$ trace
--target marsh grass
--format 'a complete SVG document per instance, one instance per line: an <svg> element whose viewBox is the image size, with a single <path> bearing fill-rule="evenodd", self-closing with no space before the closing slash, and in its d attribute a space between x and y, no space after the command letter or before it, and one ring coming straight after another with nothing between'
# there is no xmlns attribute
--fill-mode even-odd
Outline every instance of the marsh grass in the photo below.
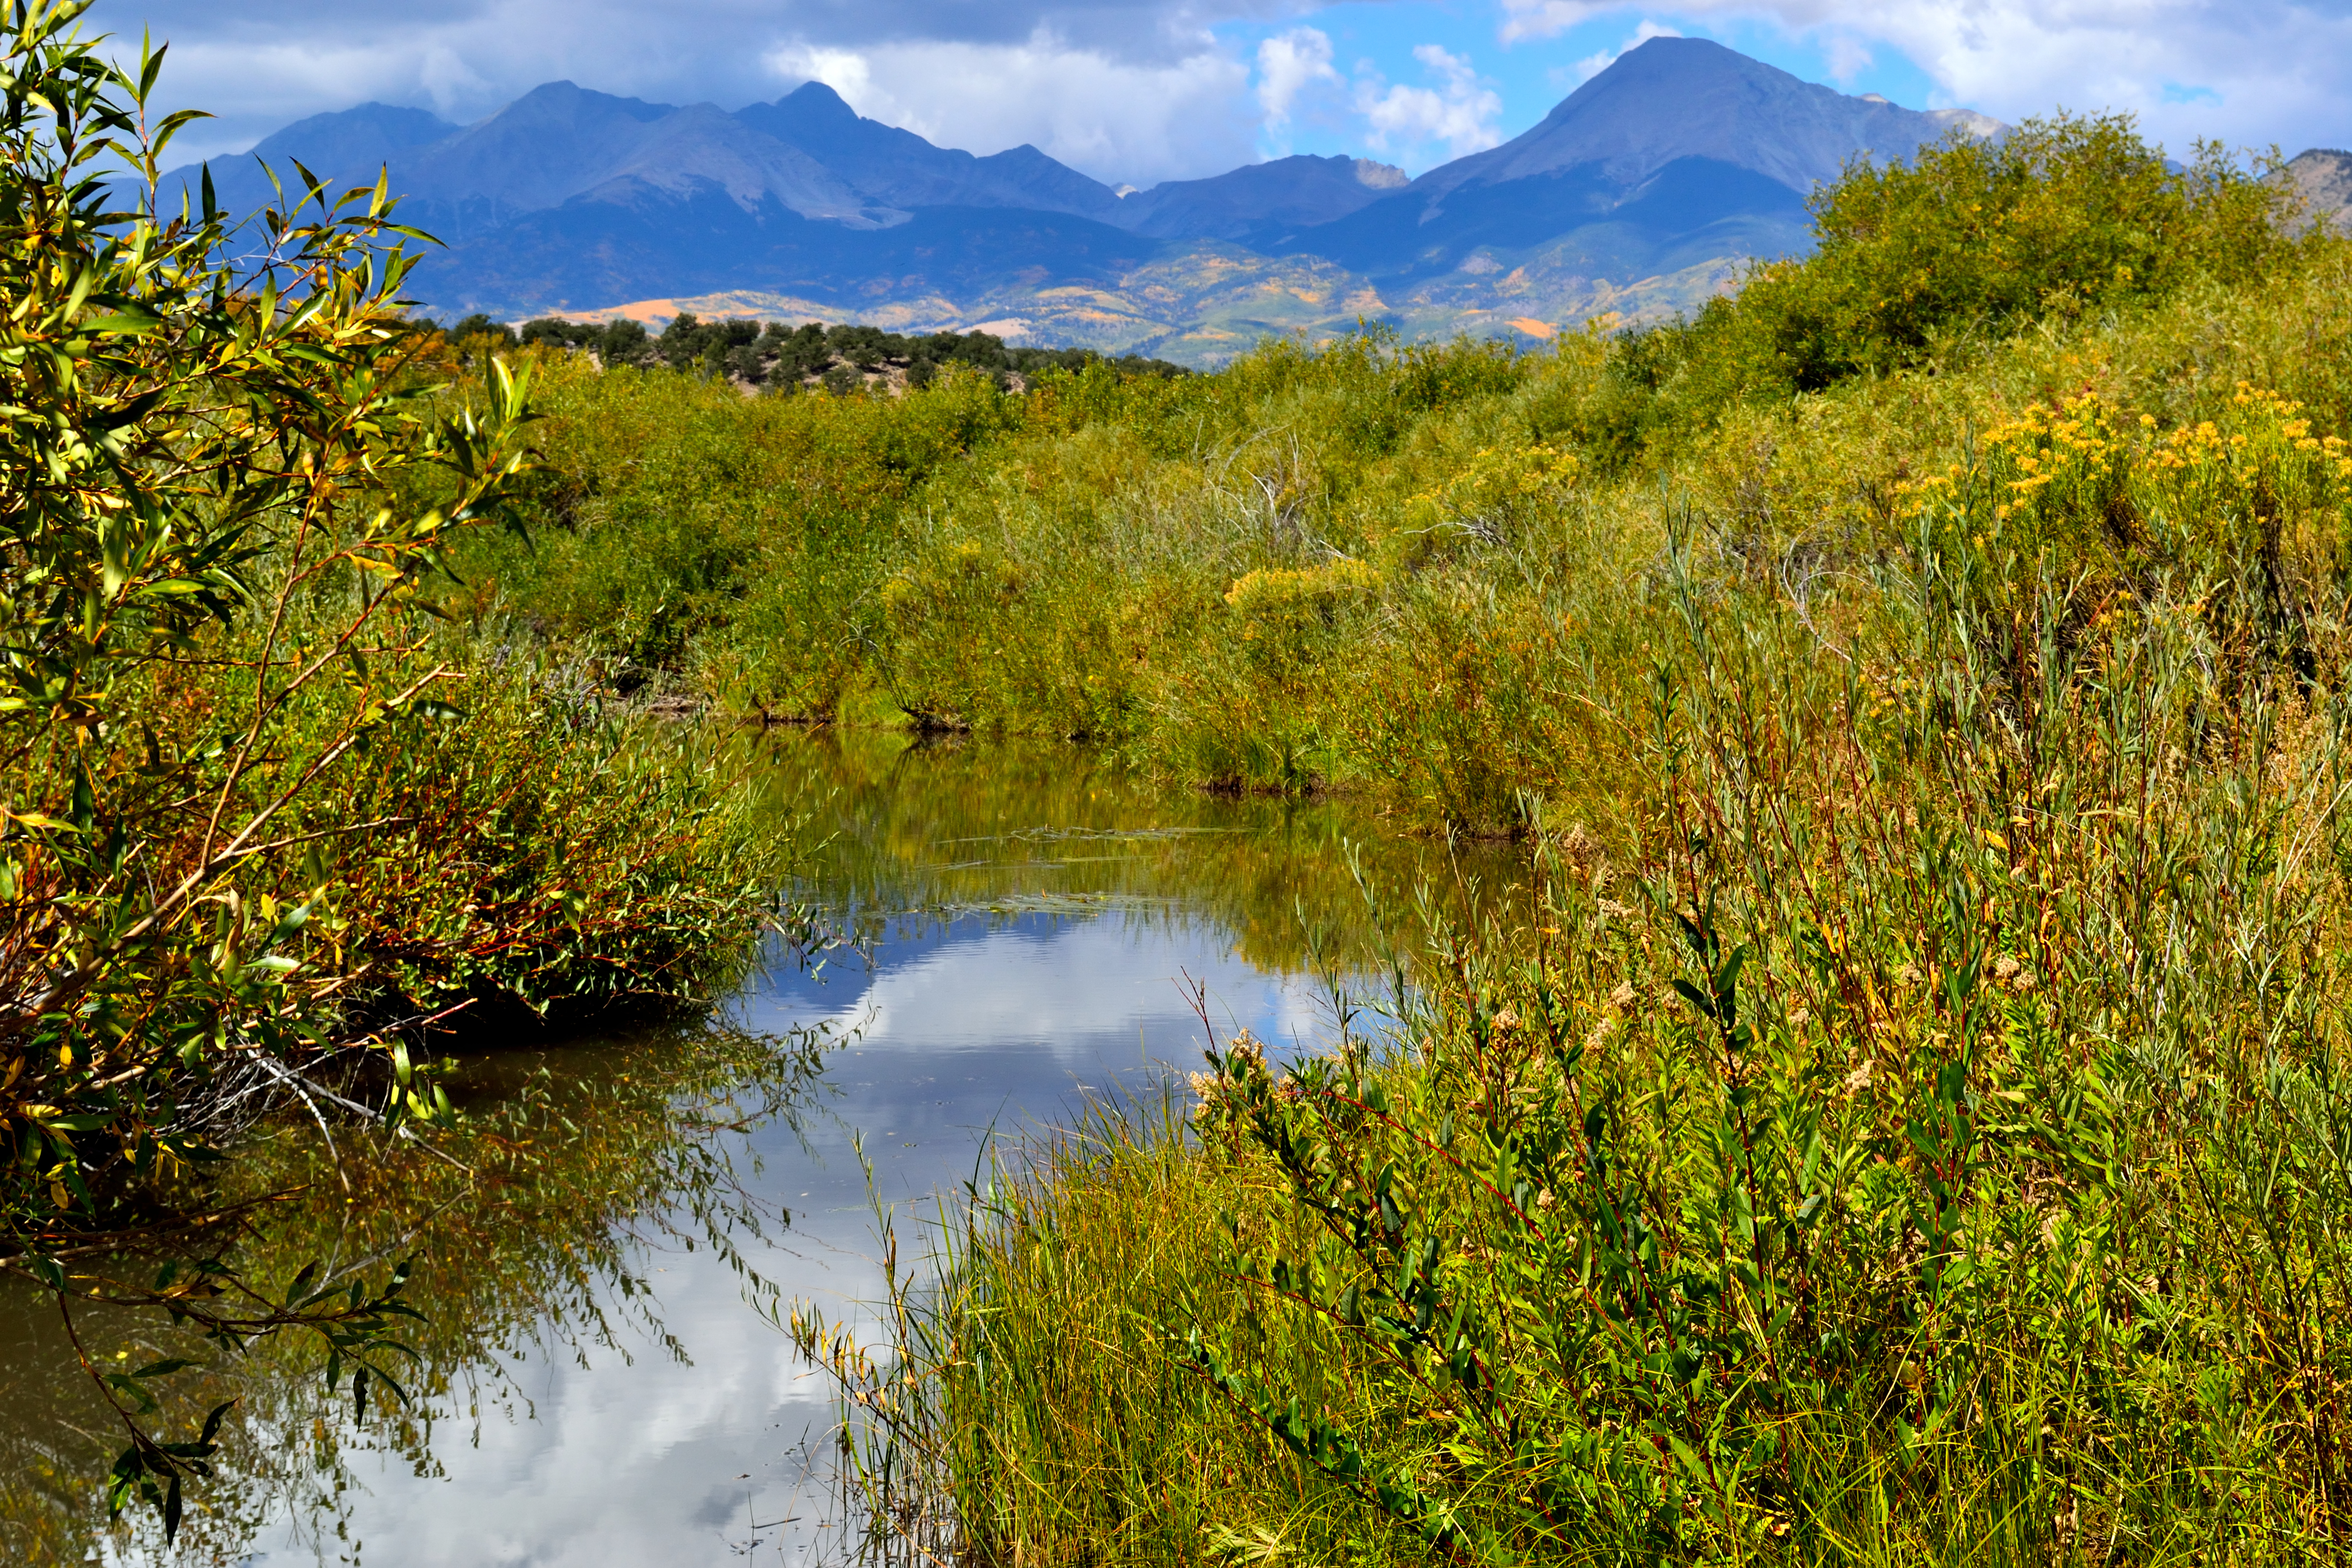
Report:
<svg viewBox="0 0 2352 1568"><path fill-rule="evenodd" d="M982 1194L919 1289L898 1282L897 1352L836 1365L859 1404L853 1447L892 1520L985 1563L1296 1561L2286 1563L2341 1557L2352 1523L2347 1451L2352 1132L2343 1005L2352 848L2345 668L2352 470L2339 430L2342 315L2320 272L2261 300L2210 294L2143 317L2033 331L1962 375L1899 376L1767 416L1734 412L1658 489L1601 487L1549 501L1468 569L1403 574L1323 680L1325 710L1433 805L1484 801L1526 835L1535 914L1428 926L1397 1028L1286 1067L1245 1037L1215 1049L1197 1104L1096 1117ZM2239 373L2266 363L2294 397Z"/></svg>
<svg viewBox="0 0 2352 1568"><path fill-rule="evenodd" d="M2008 541L2064 524L2063 508L2027 516L2013 479L1922 506L1919 550L1881 578L1844 641L1823 648L1819 618L1707 594L1678 535L1658 608L1659 660L1641 730L1654 813L1627 847L1536 821L1540 911L1525 929L1432 930L1400 1029L1285 1068L1245 1037L1213 1053L1200 1102L1098 1113L984 1193L920 1289L900 1289L898 1358L841 1368L863 1406L864 1463L877 1487L951 1505L932 1528L982 1563L1321 1561L2285 1563L2335 1555L2348 1527L2342 1436L2352 1093L2340 1067L2346 711L2296 672L2299 646L2333 668L2343 631L2321 542L2269 600L2199 572L2156 582L2123 614L2099 581L2058 577ZM2211 502L2213 476L2178 489L2152 437L2137 468L2151 535ZM2295 451L2294 410L2244 394L2235 469ZM2302 515L2340 516L2323 483Z"/></svg>

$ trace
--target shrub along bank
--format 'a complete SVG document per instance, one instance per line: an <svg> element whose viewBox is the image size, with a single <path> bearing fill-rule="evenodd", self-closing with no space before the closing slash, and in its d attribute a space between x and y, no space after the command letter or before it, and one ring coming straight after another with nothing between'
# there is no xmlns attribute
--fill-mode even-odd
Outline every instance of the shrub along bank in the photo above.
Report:
<svg viewBox="0 0 2352 1568"><path fill-rule="evenodd" d="M363 1159L383 1137L447 1113L416 1047L488 1016L505 1030L560 1013L688 1003L763 924L776 877L743 828L717 763L665 757L666 744L620 722L559 658L473 640L434 614L454 541L501 518L527 466L528 383L499 365L466 395L436 401L457 365L401 319L402 255L383 194L307 192L266 221L268 268L236 261L252 234L209 209L172 217L120 206L121 159L153 184L178 117L148 120L161 52L119 71L71 28L81 5L10 6L0 81L0 1121L9 1154L0 1189L0 1265L45 1287L68 1316L91 1302L156 1306L232 1348L282 1331L312 1331L363 1409L370 1378L397 1376L391 1346L406 1266L249 1278L235 1263L236 1222L264 1197L227 1204L211 1173L239 1157L239 1133L273 1107L316 1118L354 1110L377 1131L345 1136L343 1156ZM110 1502L146 1497L175 1530L185 1480L205 1471L226 1406L188 1433L150 1430L151 1386L185 1363L103 1368L82 1357L121 1427Z"/></svg>

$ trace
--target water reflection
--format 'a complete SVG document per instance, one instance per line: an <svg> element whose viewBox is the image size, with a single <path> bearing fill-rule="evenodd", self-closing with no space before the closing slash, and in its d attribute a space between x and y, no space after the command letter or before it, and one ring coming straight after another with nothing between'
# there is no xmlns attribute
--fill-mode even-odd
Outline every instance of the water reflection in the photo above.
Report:
<svg viewBox="0 0 2352 1568"><path fill-rule="evenodd" d="M907 1211L970 1177L995 1138L1062 1117L1085 1092L1132 1089L1198 1055L1197 986L1217 1027L1305 1045L1328 1027L1328 985L1390 961L1362 882L1396 892L1420 880L1460 895L1505 868L1383 836L1344 806L1160 795L1066 751L904 749L882 738L782 737L762 763L761 785L779 820L822 842L801 892L859 937L813 970L776 964L733 1000L730 1028L498 1054L467 1062L457 1079L477 1128L456 1150L468 1172L409 1150L388 1150L348 1201L309 1136L290 1127L239 1173L252 1187L307 1186L273 1215L247 1267L287 1275L311 1257L418 1254L426 1331L412 1412L359 1428L320 1387L314 1353L290 1346L180 1391L189 1411L232 1394L242 1401L223 1468L170 1554L142 1521L100 1529L98 1486L119 1444L54 1323L20 1298L0 1305L0 1552L11 1560L405 1564L808 1562L844 1555L821 1453L830 1395L769 1320L778 1299L814 1296L835 1319L880 1296L874 1203ZM152 1320L85 1322L100 1359L174 1349ZM828 1042L820 1058L772 1045L814 1035Z"/></svg>

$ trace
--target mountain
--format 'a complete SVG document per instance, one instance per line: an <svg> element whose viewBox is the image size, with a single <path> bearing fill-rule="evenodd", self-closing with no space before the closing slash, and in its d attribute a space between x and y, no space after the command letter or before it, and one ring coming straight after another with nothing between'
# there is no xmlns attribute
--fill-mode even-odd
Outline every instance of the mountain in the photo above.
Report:
<svg viewBox="0 0 2352 1568"><path fill-rule="evenodd" d="M425 110L369 101L349 110L318 115L293 123L260 142L246 156L221 160L212 167L217 198L226 211L242 213L275 201L265 166L278 170L280 180L292 186L300 180L292 165L298 160L338 189L375 179L377 171L388 162L456 133L460 129ZM197 171L187 168L164 176L168 184L191 179Z"/></svg>
<svg viewBox="0 0 2352 1568"><path fill-rule="evenodd" d="M594 92L563 80L541 86L471 127L456 128L413 110L386 110L380 105L299 122L259 145L249 159L225 160L214 174L225 205L238 209L232 194L268 193L260 163L275 163L285 179L295 157L337 189L374 181L380 166L389 164L394 187L404 195L404 218L454 242L568 202L631 203L651 193L683 202L714 189L749 211L772 203L802 216L864 229L906 220L907 214L877 205L814 159L708 104L678 108Z"/></svg>
<svg viewBox="0 0 2352 1568"><path fill-rule="evenodd" d="M2287 180L2305 205L2305 222L2331 224L2338 232L2352 233L2352 153L2332 149L2310 149L2288 162L2284 171Z"/></svg>
<svg viewBox="0 0 2352 1568"><path fill-rule="evenodd" d="M1299 231L1348 216L1409 183L1402 171L1370 160L1343 156L1297 155L1243 167L1212 178L1166 183L1127 197L1108 221L1147 236L1169 239L1210 238L1274 245Z"/></svg>
<svg viewBox="0 0 2352 1568"><path fill-rule="evenodd" d="M1583 170L1617 187L1633 190L1677 162L1696 159L1738 168L1800 193L1837 177L1847 162L1860 153L1901 160L1955 129L1985 137L2005 129L1999 122L1966 110L1915 111L1897 107L1878 95L1847 96L1704 39L1663 37L1647 40L1578 89L1528 132L1502 145L1446 164L1414 182L1412 190L1429 199L1461 191Z"/></svg>
<svg viewBox="0 0 2352 1568"><path fill-rule="evenodd" d="M1604 310L1644 317L1689 309L1734 282L1747 258L1802 250L1810 242L1806 195L1853 157L1902 158L1945 134L1996 135L1999 124L1959 110L1924 112L1834 92L1705 41L1657 37L1624 54L1516 140L1410 179L1389 166L1349 157L1289 157L1139 192L1108 186L1027 146L979 157L865 117L820 82L740 110L657 104L551 82L468 127L379 103L302 121L212 171L226 206L258 207L270 190L257 164L301 163L338 187L372 182L387 164L405 219L446 241L412 277L428 310L521 317L676 308L863 320L909 331L988 323L1014 336L1215 362L1272 332L1328 333L1372 319L1416 334L1507 330L1538 336Z"/></svg>
<svg viewBox="0 0 2352 1568"><path fill-rule="evenodd" d="M1703 39L1654 37L1589 80L1517 139L1441 166L1355 214L1288 241L1377 278L1431 277L1473 262L1502 267L1542 251L1578 258L1599 274L1672 269L1711 255L1775 253L1803 248L1809 230L1805 196L1858 155L1901 160L1950 133L1998 134L2000 123L1963 111L1917 112L1875 97L1848 97Z"/></svg>
<svg viewBox="0 0 2352 1568"><path fill-rule="evenodd" d="M828 85L811 81L772 104L755 104L737 112L738 121L807 154L876 201L898 208L953 206L1023 208L1108 219L1120 204L1116 192L1026 145L986 157L939 147L913 132L860 117Z"/></svg>

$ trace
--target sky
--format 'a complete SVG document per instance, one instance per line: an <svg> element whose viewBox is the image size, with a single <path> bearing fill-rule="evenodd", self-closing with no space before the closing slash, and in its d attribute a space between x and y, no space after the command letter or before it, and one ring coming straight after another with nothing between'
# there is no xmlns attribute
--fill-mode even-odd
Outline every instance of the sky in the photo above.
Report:
<svg viewBox="0 0 2352 1568"><path fill-rule="evenodd" d="M1517 135L1628 47L1662 33L1709 37L1811 79L1917 108L1968 107L2010 121L2057 109L2126 111L2176 153L2200 138L2287 153L2352 142L2352 0L1702 0L1633 7L1571 0L405 0L396 5L319 4L319 0L97 0L88 22L134 50L143 29L172 45L161 96L216 116L183 134L185 159L237 152L290 121L373 100L424 107L463 124L550 79L669 103L713 102L731 110L821 79L866 114L980 153L1028 142L1100 180L1147 186L1293 153L1349 153L1420 171Z"/></svg>

